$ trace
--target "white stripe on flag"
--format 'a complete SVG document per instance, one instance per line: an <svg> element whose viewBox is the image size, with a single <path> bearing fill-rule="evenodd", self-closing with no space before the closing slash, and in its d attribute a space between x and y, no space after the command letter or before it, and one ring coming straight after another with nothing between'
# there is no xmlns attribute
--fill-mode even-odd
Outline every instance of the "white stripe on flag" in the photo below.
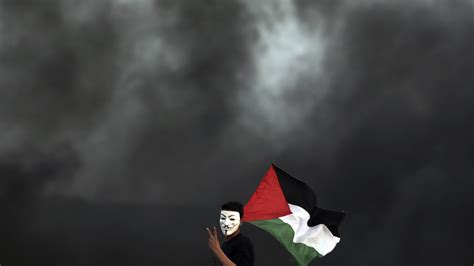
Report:
<svg viewBox="0 0 474 266"><path fill-rule="evenodd" d="M325 255L332 251L340 240L340 238L333 235L330 231L324 224L320 224L312 227L308 227L307 223L310 217L309 213L304 209L296 205L288 204L292 214L280 217L278 218L291 226L295 233L294 237L293 242L298 243L302 243L306 245L314 248L320 254L324 256Z"/></svg>

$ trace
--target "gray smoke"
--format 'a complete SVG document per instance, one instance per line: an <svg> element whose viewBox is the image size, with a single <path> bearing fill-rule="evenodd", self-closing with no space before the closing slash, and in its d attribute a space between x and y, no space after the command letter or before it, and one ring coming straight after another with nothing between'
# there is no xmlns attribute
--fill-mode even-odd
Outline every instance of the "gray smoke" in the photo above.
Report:
<svg viewBox="0 0 474 266"><path fill-rule="evenodd" d="M204 227L215 223L215 214L223 200L239 200L245 203L272 161L314 188L323 207L344 210L349 214L341 227L342 243L333 253L313 264L332 265L464 265L472 263L473 186L474 114L474 1L328 1L269 1L61 0L0 0L0 195L4 216L1 233L5 236L0 261L29 265L25 257L52 263L82 265L126 264L155 265L212 264L207 248ZM258 265L288 265L288 255L269 236L248 226L256 247ZM191 225L182 214L200 219ZM274 248L283 254L272 256Z"/></svg>

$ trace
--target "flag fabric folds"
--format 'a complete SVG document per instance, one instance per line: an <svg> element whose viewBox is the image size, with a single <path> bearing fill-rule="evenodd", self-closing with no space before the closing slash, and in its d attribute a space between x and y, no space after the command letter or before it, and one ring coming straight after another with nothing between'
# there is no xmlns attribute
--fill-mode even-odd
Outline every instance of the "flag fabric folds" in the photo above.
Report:
<svg viewBox="0 0 474 266"><path fill-rule="evenodd" d="M307 184L291 176L279 168L272 164L248 202L244 207L244 214L243 221L250 223L266 231L275 237L289 252L300 265L308 265L314 258L321 257L332 251L340 240L338 231L338 227L346 213L335 211L322 209L317 206L317 200L314 193Z"/></svg>

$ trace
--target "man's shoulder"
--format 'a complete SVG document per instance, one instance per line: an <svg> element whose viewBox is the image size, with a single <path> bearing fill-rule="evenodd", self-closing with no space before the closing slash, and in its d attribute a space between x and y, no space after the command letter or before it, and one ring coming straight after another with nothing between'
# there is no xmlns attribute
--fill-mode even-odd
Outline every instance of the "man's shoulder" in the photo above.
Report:
<svg viewBox="0 0 474 266"><path fill-rule="evenodd" d="M248 245L252 245L252 242L250 238L245 235L241 233L239 239L240 237L239 241Z"/></svg>

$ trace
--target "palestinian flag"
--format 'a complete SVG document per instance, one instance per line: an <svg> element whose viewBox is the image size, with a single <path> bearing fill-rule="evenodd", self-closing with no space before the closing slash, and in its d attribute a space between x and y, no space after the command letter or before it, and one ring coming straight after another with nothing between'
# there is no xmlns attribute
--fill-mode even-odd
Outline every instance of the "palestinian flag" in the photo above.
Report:
<svg viewBox="0 0 474 266"><path fill-rule="evenodd" d="M314 192L303 182L291 176L279 168L272 164L270 168L259 184L256 190L244 208L244 214L243 221L250 223L268 232L281 242L300 265L308 265L315 257L321 257L332 251L340 240L337 227L344 217L345 213L336 211L326 210L317 207L317 201Z"/></svg>

